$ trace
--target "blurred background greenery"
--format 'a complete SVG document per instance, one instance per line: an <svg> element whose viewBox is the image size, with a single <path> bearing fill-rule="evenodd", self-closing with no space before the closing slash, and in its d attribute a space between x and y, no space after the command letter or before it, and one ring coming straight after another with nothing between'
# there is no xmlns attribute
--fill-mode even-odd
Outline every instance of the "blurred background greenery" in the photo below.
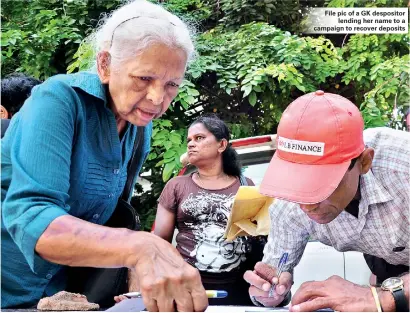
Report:
<svg viewBox="0 0 410 313"><path fill-rule="evenodd" d="M138 195L131 200L140 213L144 229L149 230L155 217L156 201L165 183L181 169L179 158L186 149L186 130L191 121L204 112L215 112L229 124L234 138L276 133L278 122L287 105L300 95L319 89L343 95L357 105L364 116L366 127L385 126L404 129L403 114L409 106L409 34L357 35L345 35L307 36L301 33L300 26L303 19L303 8L312 7L407 7L407 1L400 0L169 0L159 2L169 10L183 18L198 30L196 41L198 57L190 66L186 78L172 107L161 120L155 120L151 154L144 166L144 178L151 183L151 189L143 191L141 186L136 186ZM1 16L2 27L1 50L2 77L18 70L43 80L54 74L90 69L94 62L93 50L83 39L92 32L102 14L109 13L124 2L119 0L30 0L11 1L3 0Z"/></svg>

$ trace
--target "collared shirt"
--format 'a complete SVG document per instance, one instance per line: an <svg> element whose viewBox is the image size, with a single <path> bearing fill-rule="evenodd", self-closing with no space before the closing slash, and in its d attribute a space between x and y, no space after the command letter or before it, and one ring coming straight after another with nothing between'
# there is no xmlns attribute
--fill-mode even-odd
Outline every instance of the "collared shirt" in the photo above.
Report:
<svg viewBox="0 0 410 313"><path fill-rule="evenodd" d="M283 252L289 252L288 264L284 267L290 272L299 263L309 238L315 239L340 251L356 251L379 257L394 265L400 264L409 265L409 243L410 171L410 133L386 128L376 128L363 131L365 144L375 150L375 154L371 170L360 177L360 197L358 218L345 211L328 224L319 224L312 220L300 209L298 204L276 199L270 208L270 214L272 226L267 245L264 250L264 262L276 267Z"/></svg>
<svg viewBox="0 0 410 313"><path fill-rule="evenodd" d="M119 137L114 115L107 105L106 90L96 74L82 72L74 74L54 76L32 90L32 94L20 111L12 119L5 136L1 141L1 185L2 207L1 244L1 282L2 286L1 301L2 308L17 307L28 307L36 304L40 298L64 289L66 280L63 271L64 267L44 260L35 251L36 242L52 221L58 217L68 214L96 224L104 224L110 217L124 188L127 176L127 165L131 155L137 127L129 124L122 138ZM145 129L143 156L139 162L137 175L149 151L152 128L151 122Z"/></svg>

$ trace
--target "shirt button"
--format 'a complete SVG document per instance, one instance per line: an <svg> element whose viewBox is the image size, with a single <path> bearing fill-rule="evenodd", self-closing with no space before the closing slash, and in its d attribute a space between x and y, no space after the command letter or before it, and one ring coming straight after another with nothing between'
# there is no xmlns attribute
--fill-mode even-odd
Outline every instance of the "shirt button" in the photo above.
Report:
<svg viewBox="0 0 410 313"><path fill-rule="evenodd" d="M52 274L47 274L46 277L46 279L50 280L53 276Z"/></svg>
<svg viewBox="0 0 410 313"><path fill-rule="evenodd" d="M114 169L113 172L114 174L118 175L120 171L119 169Z"/></svg>
<svg viewBox="0 0 410 313"><path fill-rule="evenodd" d="M93 219L98 219L99 218L99 214L94 214L93 217Z"/></svg>
<svg viewBox="0 0 410 313"><path fill-rule="evenodd" d="M113 196L113 194L111 193L107 196L110 198L114 197Z"/></svg>

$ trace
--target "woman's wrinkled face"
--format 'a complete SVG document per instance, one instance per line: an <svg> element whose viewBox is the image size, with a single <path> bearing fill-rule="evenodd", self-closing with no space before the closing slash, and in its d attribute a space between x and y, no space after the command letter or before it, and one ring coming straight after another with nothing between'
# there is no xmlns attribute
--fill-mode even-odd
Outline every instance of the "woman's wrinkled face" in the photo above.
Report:
<svg viewBox="0 0 410 313"><path fill-rule="evenodd" d="M215 161L222 153L226 149L227 141L223 139L219 142L216 138L202 123L196 123L188 129L187 143L188 153L188 157L189 163L197 166L204 162Z"/></svg>
<svg viewBox="0 0 410 313"><path fill-rule="evenodd" d="M169 107L172 101L177 95L179 86L182 82L186 67L187 57L184 51L180 49L171 48L163 44L153 44L146 49L134 59L128 61L120 64L116 67L113 67L110 61L106 61L108 53L104 56L99 56L99 72L102 83L108 84L110 96L110 105L117 120L124 120L138 126L144 126L154 119L160 117ZM108 65L104 66L104 60Z"/></svg>

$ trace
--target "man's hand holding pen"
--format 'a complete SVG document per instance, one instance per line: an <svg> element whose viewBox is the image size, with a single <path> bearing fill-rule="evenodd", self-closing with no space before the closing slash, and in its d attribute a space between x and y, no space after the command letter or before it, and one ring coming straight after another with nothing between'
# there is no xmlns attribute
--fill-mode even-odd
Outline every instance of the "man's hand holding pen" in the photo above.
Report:
<svg viewBox="0 0 410 313"><path fill-rule="evenodd" d="M278 280L277 269L263 262L258 262L255 266L254 270L245 272L244 279L251 285L249 289L250 296L252 297L263 306L272 307L286 305L285 299L290 294L290 290L293 283L293 278L291 273L287 272L282 272ZM269 292L271 289L272 285L276 285L272 297L269 297Z"/></svg>

